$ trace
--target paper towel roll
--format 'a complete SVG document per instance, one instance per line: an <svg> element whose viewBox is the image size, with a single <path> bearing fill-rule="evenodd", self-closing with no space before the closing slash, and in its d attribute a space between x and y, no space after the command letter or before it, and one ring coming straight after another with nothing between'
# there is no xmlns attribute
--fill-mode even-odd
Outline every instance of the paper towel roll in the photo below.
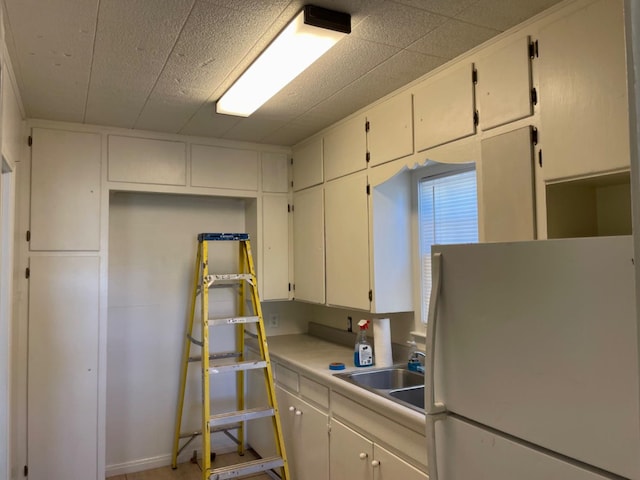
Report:
<svg viewBox="0 0 640 480"><path fill-rule="evenodd" d="M393 365L391 342L390 322L390 318L383 318L379 319L373 319L374 351L375 365L385 367Z"/></svg>

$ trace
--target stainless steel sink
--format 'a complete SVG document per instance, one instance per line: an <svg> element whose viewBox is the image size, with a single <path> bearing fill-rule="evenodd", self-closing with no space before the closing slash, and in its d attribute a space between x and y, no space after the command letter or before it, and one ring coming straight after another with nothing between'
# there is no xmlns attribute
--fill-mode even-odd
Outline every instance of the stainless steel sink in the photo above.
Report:
<svg viewBox="0 0 640 480"><path fill-rule="evenodd" d="M349 373L345 373L336 375L346 380L356 384L374 389L391 390L417 386L418 385L424 385L424 379L423 375L417 372L410 371L404 368L387 368L379 370L359 371Z"/></svg>
<svg viewBox="0 0 640 480"><path fill-rule="evenodd" d="M396 366L396 367L347 372L334 374L336 377L400 404L421 412L424 412L424 374L412 371L403 366Z"/></svg>
<svg viewBox="0 0 640 480"><path fill-rule="evenodd" d="M424 411L425 404L424 391L424 385L416 387L394 390L389 392L389 396L399 400L407 403Z"/></svg>

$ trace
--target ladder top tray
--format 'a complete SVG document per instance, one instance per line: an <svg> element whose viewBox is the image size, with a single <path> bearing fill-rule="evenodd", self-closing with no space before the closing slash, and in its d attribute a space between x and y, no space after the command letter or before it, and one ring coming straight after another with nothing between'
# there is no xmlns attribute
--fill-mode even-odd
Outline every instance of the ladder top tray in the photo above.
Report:
<svg viewBox="0 0 640 480"><path fill-rule="evenodd" d="M199 233L198 236L198 242L207 241L245 241L249 240L249 234L245 233Z"/></svg>

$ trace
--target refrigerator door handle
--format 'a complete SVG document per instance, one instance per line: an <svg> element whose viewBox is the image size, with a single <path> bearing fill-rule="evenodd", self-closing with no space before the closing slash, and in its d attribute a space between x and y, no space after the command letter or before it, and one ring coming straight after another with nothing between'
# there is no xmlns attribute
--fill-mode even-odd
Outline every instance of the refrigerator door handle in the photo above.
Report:
<svg viewBox="0 0 640 480"><path fill-rule="evenodd" d="M444 404L435 401L434 381L435 345L437 318L437 309L440 293L442 270L442 256L440 252L437 252L432 255L432 283L429 306L427 330L425 381L425 410L427 415L431 415L445 412L446 408Z"/></svg>

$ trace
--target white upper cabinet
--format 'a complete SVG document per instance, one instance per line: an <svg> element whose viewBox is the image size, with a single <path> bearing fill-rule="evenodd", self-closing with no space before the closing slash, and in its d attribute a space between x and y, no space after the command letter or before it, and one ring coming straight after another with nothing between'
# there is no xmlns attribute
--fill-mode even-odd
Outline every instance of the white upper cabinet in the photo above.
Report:
<svg viewBox="0 0 640 480"><path fill-rule="evenodd" d="M31 181L31 208L30 229L31 233L30 250L35 251L69 251L78 250L97 251L100 247L101 134L76 132L38 128L34 128L33 133Z"/></svg>
<svg viewBox="0 0 640 480"><path fill-rule="evenodd" d="M526 127L482 140L480 170L479 206L482 212L483 232L483 241L498 241L502 242L532 240L536 238L535 215L534 172L533 148L530 127Z"/></svg>
<svg viewBox="0 0 640 480"><path fill-rule="evenodd" d="M487 56L480 59L476 62L477 76L477 84L476 88L480 127L485 130L533 115L531 64L529 49L530 39L526 37L517 40Z"/></svg>
<svg viewBox="0 0 640 480"><path fill-rule="evenodd" d="M539 34L540 118L540 143L543 153L543 170L545 181L584 176L629 168L630 162L629 145L628 106L623 9L623 0L600 0L556 21L542 29Z"/></svg>
<svg viewBox="0 0 640 480"><path fill-rule="evenodd" d="M294 269L295 299L316 303L325 303L325 258L324 225L323 194L323 186L318 186L294 194Z"/></svg>
<svg viewBox="0 0 640 480"><path fill-rule="evenodd" d="M186 151L186 144L182 142L109 135L108 140L108 181L182 186L186 185L186 172L187 168Z"/></svg>
<svg viewBox="0 0 640 480"><path fill-rule="evenodd" d="M289 296L289 228L288 197L283 194L264 194L262 198L262 242L263 268L261 296L261 300L287 300Z"/></svg>
<svg viewBox="0 0 640 480"><path fill-rule="evenodd" d="M295 191L319 184L324 181L323 166L323 141L322 137L316 137L293 148L293 187Z"/></svg>
<svg viewBox="0 0 640 480"><path fill-rule="evenodd" d="M289 185L288 174L288 159L285 153L262 152L261 157L262 185L262 190L265 192L284 193L288 192Z"/></svg>
<svg viewBox="0 0 640 480"><path fill-rule="evenodd" d="M413 153L413 130L412 97L409 91L395 96L367 112L367 120L368 124L367 141L370 165L373 166L406 156Z"/></svg>
<svg viewBox="0 0 640 480"><path fill-rule="evenodd" d="M325 184L326 286L327 304L365 310L370 310L369 290L369 246L367 176L362 172Z"/></svg>
<svg viewBox="0 0 640 480"><path fill-rule="evenodd" d="M366 121L364 115L360 115L338 125L325 134L324 139L324 166L325 180L328 181L366 168L367 164L366 159Z"/></svg>
<svg viewBox="0 0 640 480"><path fill-rule="evenodd" d="M258 191L258 152L251 150L237 149L213 146L191 145L191 185L195 187L204 187Z"/></svg>
<svg viewBox="0 0 640 480"><path fill-rule="evenodd" d="M373 294L371 311L375 313L404 312L413 310L413 272L411 226L412 197L411 192L411 172L403 171L385 182L372 187L370 199L370 227L371 283Z"/></svg>
<svg viewBox="0 0 640 480"><path fill-rule="evenodd" d="M435 78L427 80L422 84L414 89L414 109L415 151L417 152L472 135L476 133L476 122L474 100L473 65L469 63L449 70Z"/></svg>

